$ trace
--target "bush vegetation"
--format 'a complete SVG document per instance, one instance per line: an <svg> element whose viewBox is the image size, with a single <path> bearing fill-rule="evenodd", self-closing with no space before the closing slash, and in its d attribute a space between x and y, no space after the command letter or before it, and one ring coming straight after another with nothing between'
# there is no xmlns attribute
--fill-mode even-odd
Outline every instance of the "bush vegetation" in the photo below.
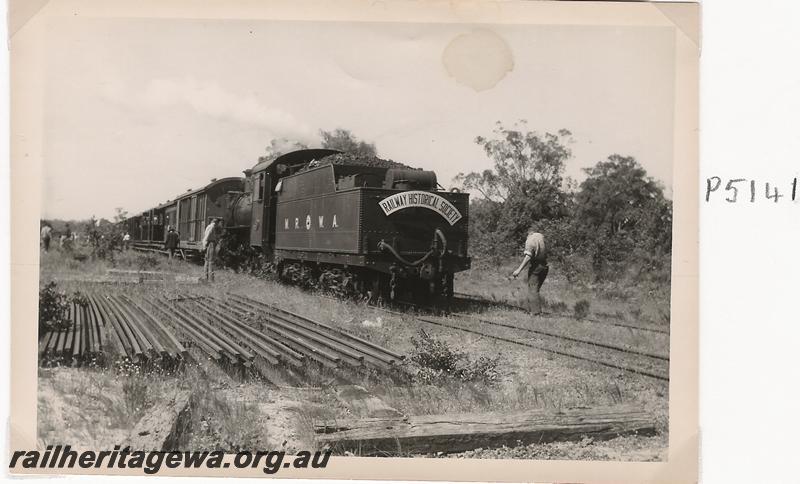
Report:
<svg viewBox="0 0 800 484"><path fill-rule="evenodd" d="M576 302L574 306L574 314L576 319L584 319L589 316L590 305L589 301L583 299Z"/></svg>
<svg viewBox="0 0 800 484"><path fill-rule="evenodd" d="M120 250L122 246L122 239L123 235L118 225L109 223L98 223L93 216L87 226L87 234L89 243L91 250L91 255L93 259L99 259L114 262L116 252Z"/></svg>
<svg viewBox="0 0 800 484"><path fill-rule="evenodd" d="M113 222L103 218L98 220L93 215L90 219L78 220L61 220L53 219L40 221L53 229L52 238L53 242L51 246L57 244L61 235L67 237L63 248L77 260L85 260L88 256L95 260L104 260L114 262L117 254L122 248L122 240L124 233L124 228L119 224L126 219L127 213L117 207L117 213ZM72 240L72 236L76 236L77 244Z"/></svg>
<svg viewBox="0 0 800 484"><path fill-rule="evenodd" d="M499 369L500 363L500 357L488 357L482 356L475 360L471 360L467 354L454 349L444 341L433 337L423 330L419 330L418 338L410 338L413 348L410 355L410 360L420 367L414 379L423 384L432 384L444 381L449 378L466 382L478 382L490 385L498 383L502 376Z"/></svg>
<svg viewBox="0 0 800 484"><path fill-rule="evenodd" d="M83 293L76 291L69 296L63 291L59 290L56 282L51 281L41 287L39 294L39 317L38 324L39 338L49 331L55 331L68 329L71 325L69 314L71 304L74 303L83 306L88 305L88 299Z"/></svg>
<svg viewBox="0 0 800 484"><path fill-rule="evenodd" d="M649 175L634 157L613 154L584 171L587 177L579 184L563 176L566 161L573 157L569 148L571 133L566 130L542 134L527 130L524 120L509 128L498 122L492 138L477 137L476 141L494 163L493 169L457 175L456 181L463 188L477 194L470 203L470 248L477 265L495 266L519 254L528 229L532 225L547 238L550 259L570 281L594 282L625 279L635 283L646 281L662 284L669 283L672 230L672 203L665 195L663 186Z"/></svg>
<svg viewBox="0 0 800 484"><path fill-rule="evenodd" d="M65 329L69 327L69 301L65 293L58 290L55 282L51 281L43 286L40 290L39 297L39 314L38 327L40 337L49 331Z"/></svg>

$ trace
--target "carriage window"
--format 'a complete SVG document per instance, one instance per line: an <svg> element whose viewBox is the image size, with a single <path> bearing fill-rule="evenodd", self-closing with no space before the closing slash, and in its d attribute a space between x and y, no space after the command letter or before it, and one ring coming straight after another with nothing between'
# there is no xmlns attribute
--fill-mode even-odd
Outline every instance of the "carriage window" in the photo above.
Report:
<svg viewBox="0 0 800 484"><path fill-rule="evenodd" d="M258 200L262 200L264 196L265 180L264 174L263 172L258 175L258 194L257 198Z"/></svg>

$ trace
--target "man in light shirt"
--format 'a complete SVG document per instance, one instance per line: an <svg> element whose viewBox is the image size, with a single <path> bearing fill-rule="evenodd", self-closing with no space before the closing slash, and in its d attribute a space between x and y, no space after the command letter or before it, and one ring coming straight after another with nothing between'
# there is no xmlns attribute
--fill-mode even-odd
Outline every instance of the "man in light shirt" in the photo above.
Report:
<svg viewBox="0 0 800 484"><path fill-rule="evenodd" d="M212 218L205 230L202 242L202 247L205 253L205 260L204 273L207 281L214 282L214 268L213 263L216 251L218 240L218 229L217 231L218 222L218 218Z"/></svg>
<svg viewBox="0 0 800 484"><path fill-rule="evenodd" d="M527 238L525 242L523 259L518 268L512 273L512 277L516 278L527 265L528 267L528 275L529 301L531 314L541 316L542 312L540 291L549 271L549 267L547 263L547 251L544 236L535 229L535 227L530 227Z"/></svg>

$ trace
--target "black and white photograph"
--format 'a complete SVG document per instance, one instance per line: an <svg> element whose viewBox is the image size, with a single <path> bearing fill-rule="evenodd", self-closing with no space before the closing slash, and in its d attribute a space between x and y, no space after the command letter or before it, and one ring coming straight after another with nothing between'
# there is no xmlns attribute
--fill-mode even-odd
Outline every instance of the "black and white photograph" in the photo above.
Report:
<svg viewBox="0 0 800 484"><path fill-rule="evenodd" d="M57 12L40 25L40 170L37 185L37 246L38 310L35 346L35 447L69 460L66 451L105 450L152 467L145 451L187 451L206 460L235 454L256 475L281 475L283 467L321 469L344 457L450 460L671 462L671 369L694 367L696 348L675 340L675 323L696 332L691 305L678 314L675 271L693 257L674 258L680 227L678 173L692 170L678 122L686 92L678 55L687 33L669 19L698 27L693 5L666 7L656 24L629 20L653 5L611 5L590 24L579 1L565 4L559 21L500 21L495 12L482 17L469 9L446 20L334 15L304 20L287 17L123 15ZM696 408L696 388L688 389L682 409ZM557 2L535 2L544 19ZM120 471L97 463L103 473Z"/></svg>

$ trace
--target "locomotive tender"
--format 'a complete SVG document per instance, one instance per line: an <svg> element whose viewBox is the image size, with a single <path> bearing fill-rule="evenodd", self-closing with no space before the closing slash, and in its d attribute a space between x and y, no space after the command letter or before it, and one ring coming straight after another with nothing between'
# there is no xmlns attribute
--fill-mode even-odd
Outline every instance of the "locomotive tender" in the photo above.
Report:
<svg viewBox="0 0 800 484"><path fill-rule="evenodd" d="M127 220L127 228L137 248L155 250L163 248L167 226L172 225L180 232L180 251L184 257L199 256L204 227L212 217L220 217L228 234L258 250L275 265L280 278L297 283L314 283L331 289L338 293L382 295L391 299L406 297L426 299L432 296L453 296L453 273L470 268L468 252L468 193L439 190L435 173L377 159L367 160L333 150L305 149L292 152L261 162L244 172L245 177L214 180L203 188L192 190Z"/></svg>

